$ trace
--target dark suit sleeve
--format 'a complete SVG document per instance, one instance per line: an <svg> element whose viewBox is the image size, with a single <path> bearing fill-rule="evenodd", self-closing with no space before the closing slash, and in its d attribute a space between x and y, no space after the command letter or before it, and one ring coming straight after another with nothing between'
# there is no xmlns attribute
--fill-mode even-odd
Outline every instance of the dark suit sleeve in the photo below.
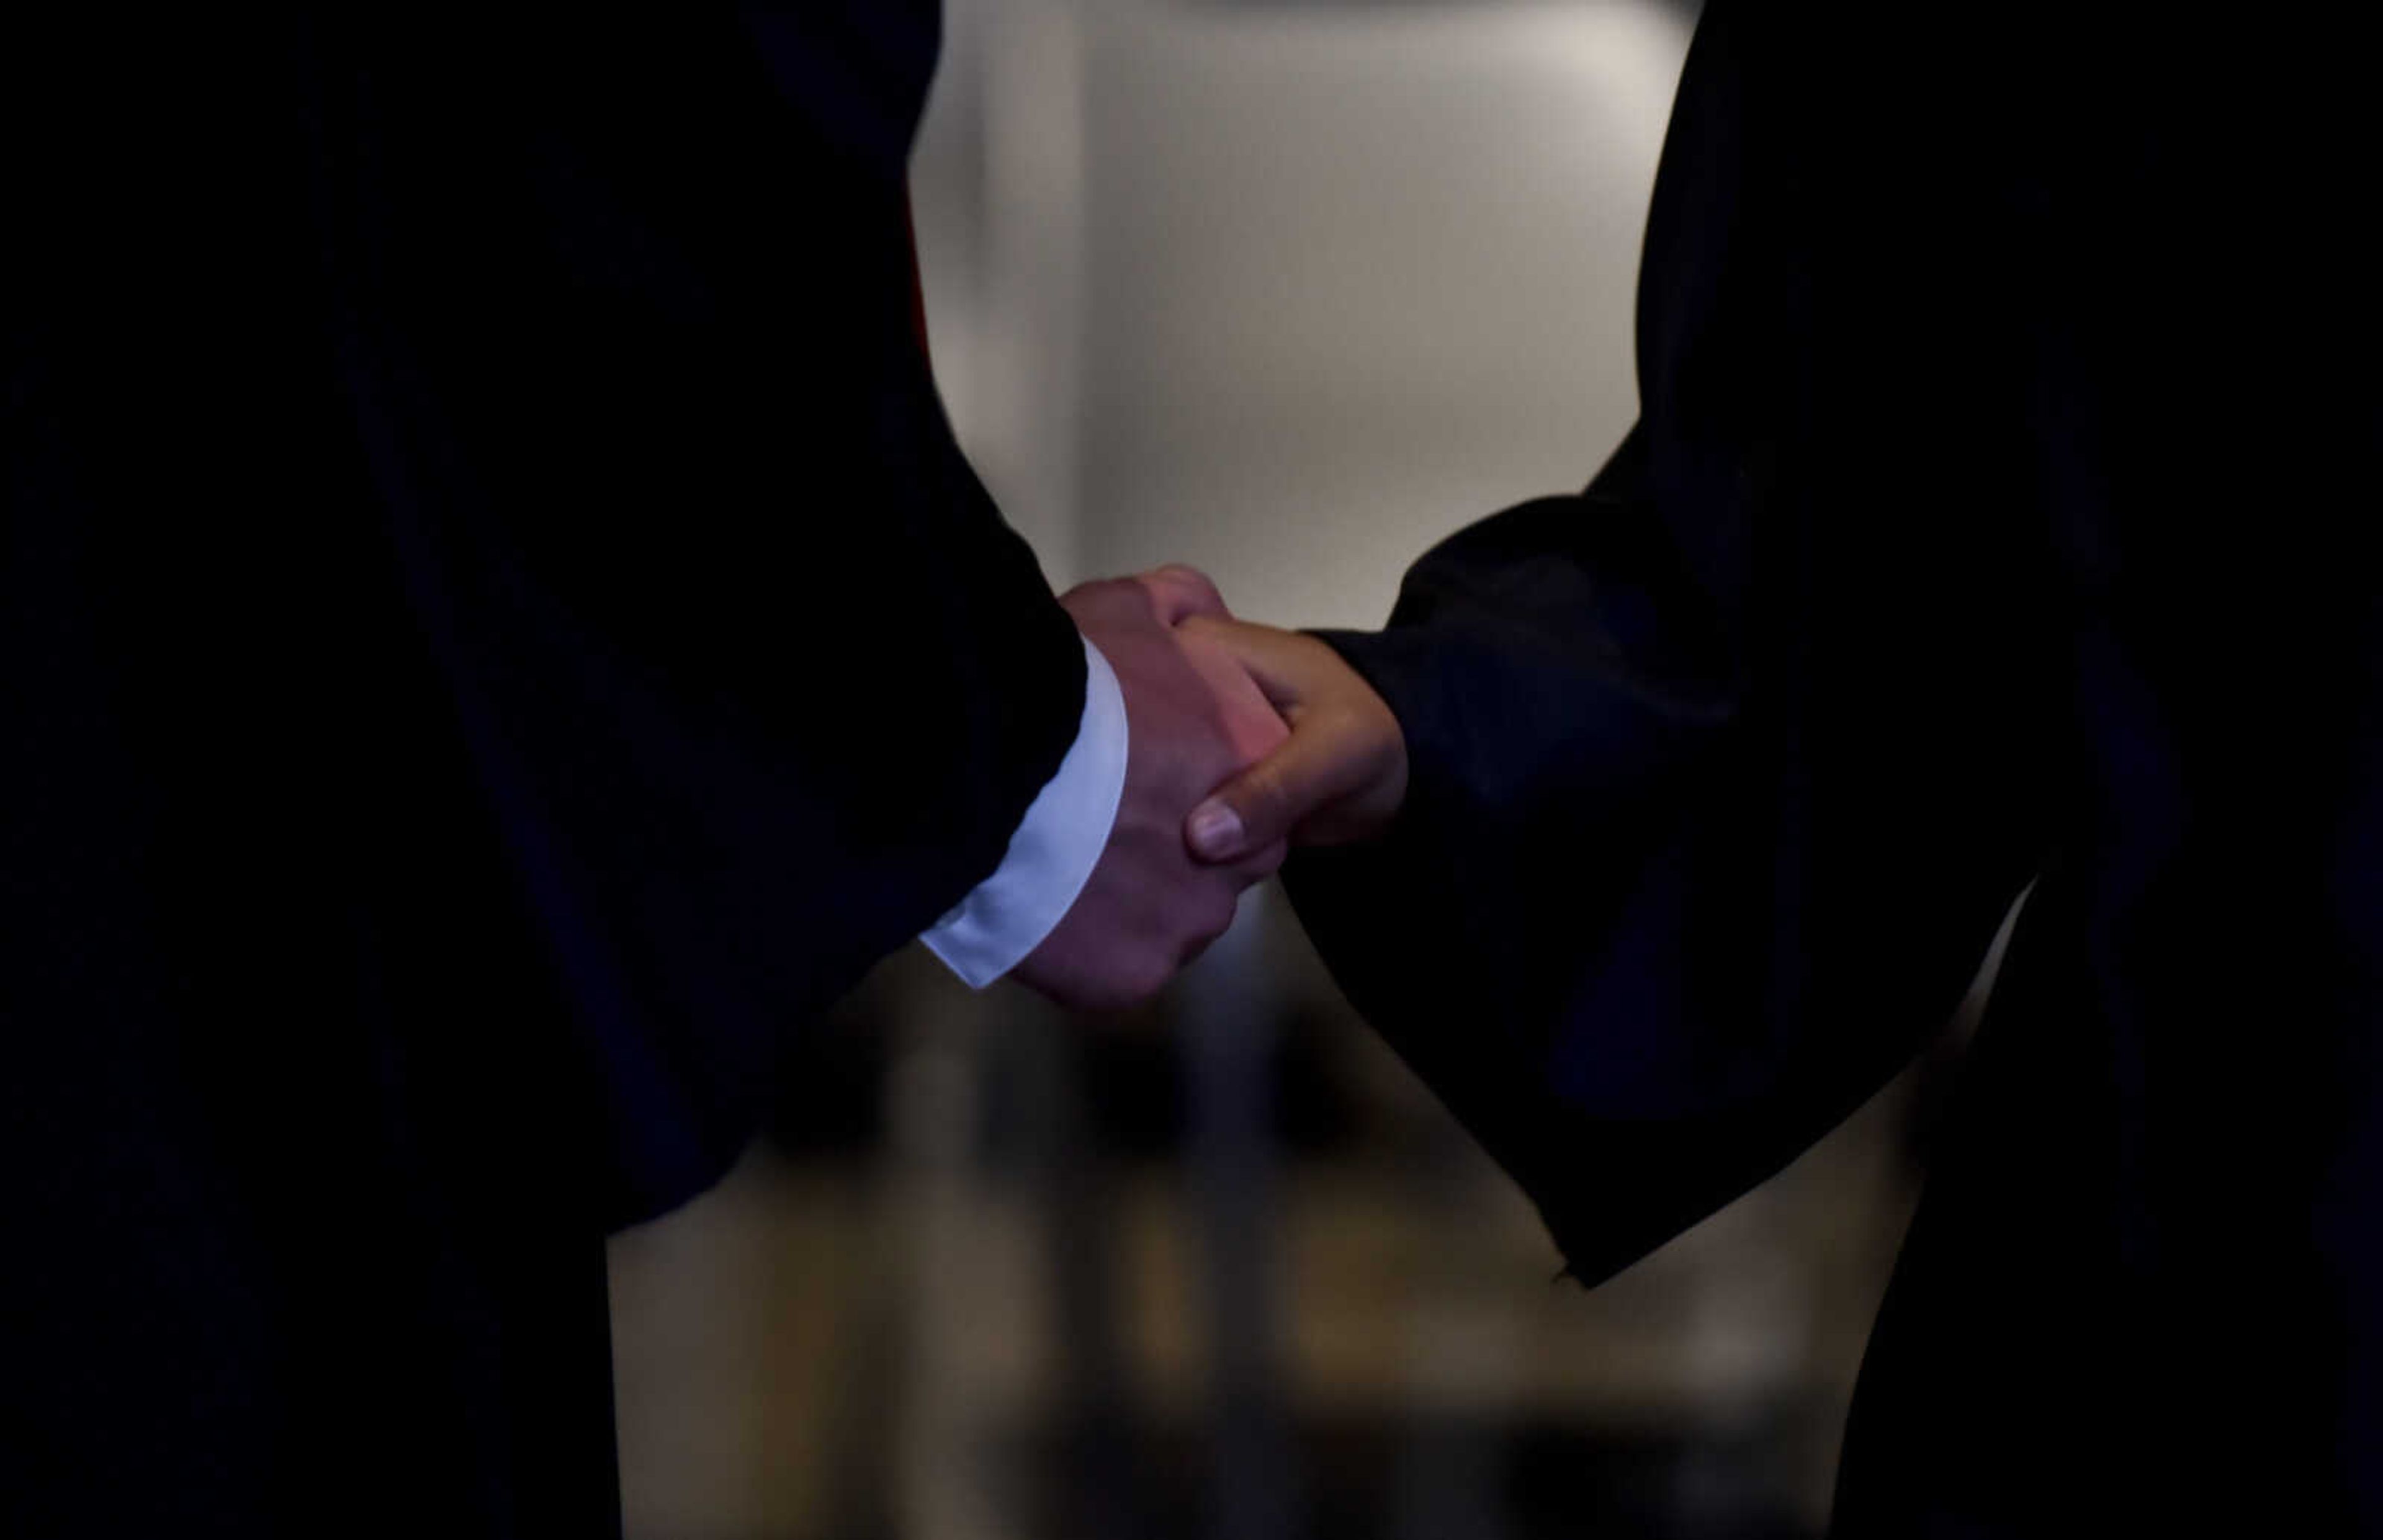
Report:
<svg viewBox="0 0 2383 1540"><path fill-rule="evenodd" d="M800 6L772 20L686 7L661 18L577 16L566 25L370 21L315 37L312 191L340 298L334 327L372 490L414 615L438 665L487 812L607 1106L625 1214L661 1208L709 1179L744 1140L783 1035L934 919L999 863L1010 832L1074 737L1084 696L1081 645L1023 543L1002 523L952 440L915 334L904 161L934 55L932 6Z"/></svg>
<svg viewBox="0 0 2383 1540"><path fill-rule="evenodd" d="M1288 874L1296 907L1350 997L1537 1201L1576 1275L1599 1280L1775 1171L1883 1083L1946 1020L2043 847L2043 718L2057 707L2040 636L2043 561L2023 467L2000 442L2014 348L1995 310L1962 295L1967 259L1946 237L1972 217L1957 155L1935 166L1943 203L1909 197L1861 110L1837 120L1809 106L1826 47L1745 7L1709 7L1676 104L1651 214L1638 315L1643 419L1586 492L1526 504L1464 530L1415 564L1384 632L1327 635L1395 708L1411 752L1411 794L1392 833L1370 846L1296 856Z"/></svg>

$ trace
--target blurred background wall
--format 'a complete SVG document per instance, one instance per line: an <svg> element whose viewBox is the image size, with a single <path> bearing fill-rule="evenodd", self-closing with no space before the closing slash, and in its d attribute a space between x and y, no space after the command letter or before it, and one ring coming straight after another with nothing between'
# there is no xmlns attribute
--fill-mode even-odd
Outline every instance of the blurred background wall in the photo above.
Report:
<svg viewBox="0 0 2383 1540"><path fill-rule="evenodd" d="M794 1052L776 1127L718 1191L612 1246L624 1501L633 1540L973 1540L1088 1536L1518 1540L1545 1535L1806 1536L1823 1525L1846 1394L1908 1210L1931 1079L1924 1064L1781 1177L1593 1294L1553 1281L1560 1261L1527 1204L1339 999L1275 891L1254 892L1232 933L1142 1019L1089 1027L1006 987L972 996L916 951L895 958ZM1056 585L1180 558L1208 570L1240 613L1290 625L1378 624L1404 566L1432 540L1505 504L1586 483L1635 416L1631 299L1648 190L1694 9L1656 0L1427 4L1402 0L949 0L945 53L913 182L936 370L964 445Z"/></svg>

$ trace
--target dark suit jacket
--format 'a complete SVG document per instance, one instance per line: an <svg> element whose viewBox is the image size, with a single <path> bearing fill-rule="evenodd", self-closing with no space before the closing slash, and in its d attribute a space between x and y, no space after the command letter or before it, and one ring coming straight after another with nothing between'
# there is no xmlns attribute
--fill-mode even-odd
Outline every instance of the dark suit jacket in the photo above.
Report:
<svg viewBox="0 0 2383 1540"><path fill-rule="evenodd" d="M2016 894L2036 878L1868 1356L1845 1452L1835 1526L1842 1535L2383 1532L2383 587L2365 546L2377 435L2372 128L2346 41L2252 18L2218 32L2125 24L2081 7L1802 7L1714 1L1698 27L1662 157L1644 254L1638 331L1643 419L1586 492L1521 506L1461 533L1414 566L1386 631L1333 638L1397 709L1413 755L1410 802L1387 841L1292 862L1293 899L1349 993L1536 1199L1577 1275L1603 1279L1773 1172L1901 1068L1944 1025Z"/></svg>
<svg viewBox="0 0 2383 1540"><path fill-rule="evenodd" d="M0 1529L11 1534L596 1534L615 1528L602 1235L707 1185L746 1140L787 1033L982 879L1077 729L1084 668L1074 629L954 448L913 333L903 166L935 53L933 6L855 0L744 17L706 6L551 20L105 18L76 33L15 18L0 51L10 273L0 297Z"/></svg>

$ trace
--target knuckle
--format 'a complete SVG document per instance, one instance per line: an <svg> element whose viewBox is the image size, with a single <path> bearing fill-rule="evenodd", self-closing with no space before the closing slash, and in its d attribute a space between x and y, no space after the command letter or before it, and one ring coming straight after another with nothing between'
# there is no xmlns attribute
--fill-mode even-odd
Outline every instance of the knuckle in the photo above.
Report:
<svg viewBox="0 0 2383 1540"><path fill-rule="evenodd" d="M1204 896L1194 931L1202 938L1202 945L1212 942L1230 929L1237 912L1236 888L1221 881L1211 886Z"/></svg>
<svg viewBox="0 0 2383 1540"><path fill-rule="evenodd" d="M1161 620L1173 627L1204 616L1222 616L1229 614L1218 588L1205 573L1187 564L1175 562L1154 569L1132 579L1146 596Z"/></svg>
<svg viewBox="0 0 2383 1540"><path fill-rule="evenodd" d="M1189 896L1177 934L1173 964L1179 969L1202 955L1230 928L1235 909L1232 890L1223 882L1204 883L1200 891Z"/></svg>
<svg viewBox="0 0 2383 1540"><path fill-rule="evenodd" d="M1130 1003L1136 1004L1145 1004L1158 996L1171 980L1176 970L1174 959L1154 955L1141 960L1133 970L1130 986Z"/></svg>
<svg viewBox="0 0 2383 1540"><path fill-rule="evenodd" d="M1290 811L1293 798L1291 789L1279 769L1269 763L1263 762L1247 772L1241 782L1241 810L1246 824L1278 821Z"/></svg>
<svg viewBox="0 0 2383 1540"><path fill-rule="evenodd" d="M1146 1004L1157 993L1164 981L1164 976L1151 964L1138 960L1115 965L1104 978L1096 1008L1113 1012L1130 1010Z"/></svg>
<svg viewBox="0 0 2383 1540"><path fill-rule="evenodd" d="M1153 575L1162 579L1174 582L1194 591L1214 595L1216 591L1213 580L1202 570L1191 563L1179 560L1163 563L1154 570Z"/></svg>

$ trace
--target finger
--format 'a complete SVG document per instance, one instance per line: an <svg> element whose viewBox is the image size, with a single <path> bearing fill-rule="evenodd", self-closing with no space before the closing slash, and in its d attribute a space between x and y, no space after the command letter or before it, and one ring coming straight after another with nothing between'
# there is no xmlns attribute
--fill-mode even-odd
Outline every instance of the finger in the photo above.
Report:
<svg viewBox="0 0 2383 1540"><path fill-rule="evenodd" d="M1059 596L1058 601L1082 629L1096 626L1125 626L1152 623L1154 600L1146 586L1134 578L1105 578L1081 582Z"/></svg>
<svg viewBox="0 0 2383 1540"><path fill-rule="evenodd" d="M1210 690L1217 715L1216 722L1232 752L1231 762L1215 767L1207 783L1196 788L1204 791L1229 771L1241 768L1271 752L1288 735L1289 726L1238 658L1187 623L1170 634L1181 656Z"/></svg>
<svg viewBox="0 0 2383 1540"><path fill-rule="evenodd" d="M1306 703L1347 669L1327 645L1302 634L1221 617L1194 616L1178 628L1229 655L1257 684L1271 705L1283 711Z"/></svg>
<svg viewBox="0 0 2383 1540"><path fill-rule="evenodd" d="M1172 627L1193 616L1229 618L1229 612L1218 589L1204 572L1184 563L1170 563L1137 575L1132 581L1141 585L1152 600L1161 623Z"/></svg>
<svg viewBox="0 0 2383 1540"><path fill-rule="evenodd" d="M1238 891L1253 885L1275 874L1288 858L1289 841L1278 840L1247 851L1235 859L1227 869Z"/></svg>
<svg viewBox="0 0 2383 1540"><path fill-rule="evenodd" d="M1340 712L1303 717L1278 748L1212 793L1186 818L1186 840L1194 855L1210 863L1232 861L1287 839L1309 816L1364 787L1379 772L1381 755L1377 735L1360 719Z"/></svg>

